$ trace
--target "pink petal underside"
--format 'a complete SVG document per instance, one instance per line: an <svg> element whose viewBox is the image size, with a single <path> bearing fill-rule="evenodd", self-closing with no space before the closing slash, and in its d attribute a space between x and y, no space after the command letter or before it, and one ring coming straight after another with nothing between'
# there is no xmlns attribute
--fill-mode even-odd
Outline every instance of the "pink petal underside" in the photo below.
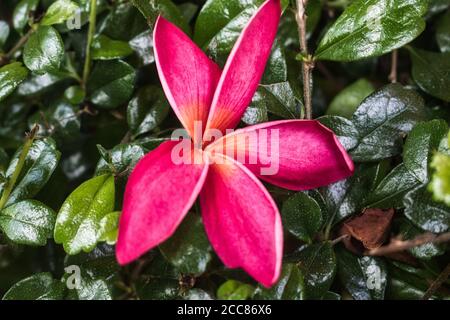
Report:
<svg viewBox="0 0 450 320"><path fill-rule="evenodd" d="M304 190L311 189L326 185L348 177L353 174L354 168L353 162L332 131L315 120L281 120L247 127L225 136L207 147L206 151L210 153L221 153L240 161L256 175L265 181L284 188L294 190Z"/></svg>
<svg viewBox="0 0 450 320"><path fill-rule="evenodd" d="M157 21L154 30L154 50L156 65L161 82L166 95L172 107L182 124L193 139L194 129L194 121L202 121L202 129L204 129L215 89L221 73L220 68L212 61L205 54L192 40L173 24L160 16ZM203 132L199 132L199 140Z"/></svg>
<svg viewBox="0 0 450 320"><path fill-rule="evenodd" d="M175 164L172 160L171 154L178 141L166 141L139 161L129 178L124 195L124 203L119 225L119 231L116 253L119 264L125 264L131 262L150 249L156 246L171 236L195 201L205 180L209 166L205 163L199 164Z"/></svg>
<svg viewBox="0 0 450 320"><path fill-rule="evenodd" d="M225 265L230 268L241 267L255 279L267 287L275 283L279 276L281 266L283 239L281 220L277 207L270 195L259 180L243 166L231 159L217 155L210 166L204 187L200 194L200 201L203 220L208 237L214 249Z"/></svg>
<svg viewBox="0 0 450 320"><path fill-rule="evenodd" d="M257 88L259 82L262 76L275 38L281 11L279 0L267 0L258 10L244 29L234 46L227 60L214 96L207 124L207 129L217 129L222 130L234 128L239 122L241 117L251 100Z"/></svg>

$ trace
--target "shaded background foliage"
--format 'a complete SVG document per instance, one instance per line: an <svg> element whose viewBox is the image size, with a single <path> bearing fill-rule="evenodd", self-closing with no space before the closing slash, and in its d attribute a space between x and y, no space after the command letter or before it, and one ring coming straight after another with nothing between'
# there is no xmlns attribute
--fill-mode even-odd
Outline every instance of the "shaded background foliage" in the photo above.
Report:
<svg viewBox="0 0 450 320"><path fill-rule="evenodd" d="M143 0L97 0L95 11L88 0L2 0L0 6L0 229L0 293L6 299L391 299L449 298L450 282L445 278L435 281L450 261L445 241L450 223L450 168L448 134L450 79L450 13L448 0L312 0L308 1L306 31L310 55L300 53L294 1L282 1L284 9L277 38L262 81L242 120L241 126L273 120L305 117L302 63L314 64L312 94L313 116L334 130L357 164L355 176L320 189L297 193L268 186L281 211L285 230L285 257L281 280L271 289L261 288L241 270L227 270L211 250L196 206L169 240L130 265L120 269L115 260L114 247L124 187L129 173L140 158L170 136L171 131L180 126L169 106L157 77L152 50L151 30L159 12L185 31L222 67L240 31L262 0L215 0L201 1ZM393 244L399 236L404 240L425 236L434 241L439 234L444 240L440 243L427 243L400 251L378 254L376 250L382 245ZM66 287L72 273L67 266L80 266L81 281L75 290ZM97 20L89 30L89 15ZM427 290L437 282L439 287Z"/></svg>

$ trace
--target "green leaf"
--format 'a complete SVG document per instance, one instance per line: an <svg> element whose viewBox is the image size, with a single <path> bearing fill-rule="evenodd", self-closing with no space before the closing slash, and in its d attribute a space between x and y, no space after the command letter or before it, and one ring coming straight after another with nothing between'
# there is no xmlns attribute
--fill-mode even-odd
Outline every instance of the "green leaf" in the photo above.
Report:
<svg viewBox="0 0 450 320"><path fill-rule="evenodd" d="M25 199L33 198L42 188L47 182L56 168L60 157L60 153L56 148L55 142L50 138L47 138L39 140L35 140L30 148L20 175L11 194L10 195L6 205L8 206ZM17 165L22 148L20 148L14 155L6 172L6 177L9 179L13 174Z"/></svg>
<svg viewBox="0 0 450 320"><path fill-rule="evenodd" d="M372 257L366 256L362 257L358 257L341 247L337 252L338 270L338 276L344 286L349 292L355 300L383 300L387 282L387 267L381 258Z"/></svg>
<svg viewBox="0 0 450 320"><path fill-rule="evenodd" d="M115 108L124 103L131 97L133 91L135 78L135 70L125 62L118 60L112 61L101 61L96 64L88 82L88 89L90 100L96 105L102 108L110 109Z"/></svg>
<svg viewBox="0 0 450 320"><path fill-rule="evenodd" d="M143 65L147 65L152 63L155 61L153 49L153 34L151 30L147 30L139 34L129 41L129 45L134 51L140 59Z"/></svg>
<svg viewBox="0 0 450 320"><path fill-rule="evenodd" d="M374 91L373 85L366 79L362 78L351 84L345 88L336 95L330 104L326 113L329 115L334 115L344 117L350 119L355 111L362 101Z"/></svg>
<svg viewBox="0 0 450 320"><path fill-rule="evenodd" d="M112 300L112 295L110 287L107 280L97 276L89 270L85 270L80 268L81 272L79 287L69 291L68 299L73 300Z"/></svg>
<svg viewBox="0 0 450 320"><path fill-rule="evenodd" d="M408 43L418 36L425 29L425 22L422 17L426 12L427 4L427 0L356 0L346 9L332 26L328 30L320 42L315 53L315 59L341 61L351 61L374 56L379 56L398 48Z"/></svg>
<svg viewBox="0 0 450 320"><path fill-rule="evenodd" d="M0 102L13 92L18 85L27 77L28 73L27 69L22 66L22 63L18 62L14 62L4 66L0 68Z"/></svg>
<svg viewBox="0 0 450 320"><path fill-rule="evenodd" d="M18 282L14 285L7 291L3 297L3 300L62 300L64 296L65 287L62 283L54 279L50 273L44 272L46 273L39 273Z"/></svg>
<svg viewBox="0 0 450 320"><path fill-rule="evenodd" d="M359 212L364 208L368 198L377 184L380 177L384 175L385 168L383 163L378 164L368 163L366 164L362 164L356 167L354 175L346 180L342 180L328 186L324 190L324 197L327 203L328 208L334 218L334 224L351 215Z"/></svg>
<svg viewBox="0 0 450 320"><path fill-rule="evenodd" d="M15 243L19 244L30 245L43 246L47 243L47 239L52 237L56 216L55 212L43 204L35 200L26 200L14 204L3 209L0 213L0 228L8 238Z"/></svg>
<svg viewBox="0 0 450 320"><path fill-rule="evenodd" d="M448 230L450 225L450 207L448 207L444 204L433 201L432 194L427 191L426 186L421 186L407 193L404 199L404 204L405 208L404 213L414 224L424 230L436 233L444 232Z"/></svg>
<svg viewBox="0 0 450 320"><path fill-rule="evenodd" d="M374 208L403 208L403 199L406 193L418 186L420 182L414 174L402 163L401 163L390 172L378 185L373 192L371 192L367 201L367 206Z"/></svg>
<svg viewBox="0 0 450 320"><path fill-rule="evenodd" d="M431 167L435 170L432 176L431 182L428 186L428 190L433 193L433 197L436 201L440 201L444 202L448 206L450 206L450 156L442 153L438 153L433 156Z"/></svg>
<svg viewBox="0 0 450 320"><path fill-rule="evenodd" d="M419 259L430 259L436 256L444 254L445 250L440 245L431 243L426 243L426 244L409 249L409 252L415 257ZM403 239L408 240L413 239L422 234L424 234L422 230L414 226L412 223L405 219L402 219L400 226L400 233Z"/></svg>
<svg viewBox="0 0 450 320"><path fill-rule="evenodd" d="M414 80L422 90L433 96L448 102L450 101L450 81L447 80L450 78L450 52L438 53L432 52L410 47L408 47L412 61L412 75Z"/></svg>
<svg viewBox="0 0 450 320"><path fill-rule="evenodd" d="M190 33L190 29L188 24L183 15L175 4L170 0L147 1L145 0L132 0L133 5L139 10L146 19L149 26L153 28L153 26L156 21L157 16L161 14L168 20L176 25L180 28L186 33Z"/></svg>
<svg viewBox="0 0 450 320"><path fill-rule="evenodd" d="M16 6L14 9L13 13L13 17L12 19L14 28L17 32L21 33L26 25L28 24L30 13L35 11L39 3L39 0L21 0Z"/></svg>
<svg viewBox="0 0 450 320"><path fill-rule="evenodd" d="M195 288L193 288L183 294L182 298L185 300L203 300L201 301L208 300L214 300L214 298L207 292L201 289Z"/></svg>
<svg viewBox="0 0 450 320"><path fill-rule="evenodd" d="M24 48L23 57L24 64L32 71L38 74L42 74L53 71L58 71L64 55L64 44L58 32L53 27L47 26L40 26L29 38Z"/></svg>
<svg viewBox="0 0 450 320"><path fill-rule="evenodd" d="M354 148L358 145L358 132L354 124L349 120L345 118L337 116L323 116L317 119L319 121L324 125L333 131L339 140L346 150L350 150Z"/></svg>
<svg viewBox="0 0 450 320"><path fill-rule="evenodd" d="M151 131L158 127L168 115L170 108L169 104L163 92L159 87L153 86L145 86L139 90L136 96L129 103L127 111L127 118L130 129L133 135L137 136Z"/></svg>
<svg viewBox="0 0 450 320"><path fill-rule="evenodd" d="M96 170L96 175L109 174L113 173L116 174L126 173L130 173L138 161L145 155L145 151L142 146L135 143L131 143L129 144L120 144L115 146L111 151L107 151L106 155L107 159L103 158L98 162Z"/></svg>
<svg viewBox="0 0 450 320"><path fill-rule="evenodd" d="M115 194L114 177L110 175L102 175L93 178L83 183L70 194L63 204L58 214L55 227L54 238L56 243L63 244L64 249L68 254L73 255L83 251L88 252L93 249L101 236L101 229L100 222L105 216L113 211Z"/></svg>
<svg viewBox="0 0 450 320"><path fill-rule="evenodd" d="M450 52L450 9L449 11L441 17L438 21L436 29L436 39L438 44L441 51L442 52Z"/></svg>
<svg viewBox="0 0 450 320"><path fill-rule="evenodd" d="M63 101L57 101L44 111L39 111L29 117L28 121L31 128L35 124L39 124L39 134L46 136L51 134L60 146L64 143L62 142L73 141L79 137L80 133L80 120L73 106Z"/></svg>
<svg viewBox="0 0 450 320"><path fill-rule="evenodd" d="M67 76L59 74L46 73L42 75L33 75L22 83L19 87L17 93L22 96L31 96L40 94L44 93L50 89L55 85L62 80L67 78Z"/></svg>
<svg viewBox="0 0 450 320"><path fill-rule="evenodd" d="M108 244L111 245L115 244L117 240L118 234L119 219L121 212L117 211L119 212L113 212L106 215L100 220L100 234L99 241L104 241Z"/></svg>
<svg viewBox="0 0 450 320"><path fill-rule="evenodd" d="M165 278L155 278L153 279L147 279L139 281L136 287L137 293L140 299L145 300L171 300L178 299L180 295L179 281L177 279Z"/></svg>
<svg viewBox="0 0 450 320"><path fill-rule="evenodd" d="M92 59L97 60L109 60L122 58L127 56L133 53L132 49L127 42L116 40L111 39L104 35L100 35L95 37L92 44Z"/></svg>
<svg viewBox="0 0 450 320"><path fill-rule="evenodd" d="M101 24L97 32L105 35L115 40L128 41L135 37L137 35L148 29L148 26L145 20L137 9L130 3L121 3L112 7L109 11L109 13ZM119 26L125 26L123 27L117 27Z"/></svg>
<svg viewBox="0 0 450 320"><path fill-rule="evenodd" d="M366 98L358 108L353 116L352 120L358 132L358 146L351 151L351 155L354 161L374 161L390 157L398 154L401 150L403 136L412 129L414 125L424 117L424 103L422 98L418 94L413 91L405 89L400 84L391 84L382 88Z"/></svg>
<svg viewBox="0 0 450 320"><path fill-rule="evenodd" d="M46 13L44 17L39 24L50 26L48 25L58 24L63 22L73 17L79 8L75 2L68 0L57 0L51 4Z"/></svg>
<svg viewBox="0 0 450 320"><path fill-rule="evenodd" d="M329 289L333 281L336 271L336 257L332 246L330 242L324 242L322 243L317 243L303 246L298 252L294 253L292 257L297 263L304 277L305 289L305 299L319 299L323 297Z"/></svg>
<svg viewBox="0 0 450 320"><path fill-rule="evenodd" d="M266 288L260 285L255 289L254 299L261 300L303 300L305 293L305 287L303 274L296 264L292 263L283 263L282 272L279 279L277 283L270 288Z"/></svg>
<svg viewBox="0 0 450 320"><path fill-rule="evenodd" d="M203 225L199 216L193 213L189 213L184 219L182 223L171 237L160 246L160 250L170 263L178 269L182 274L192 274L197 275L201 274L205 271L208 264L212 258L211 252L212 252L209 242L204 231Z"/></svg>
<svg viewBox="0 0 450 320"><path fill-rule="evenodd" d="M228 280L221 285L217 291L217 298L220 300L247 300L254 292L255 288L248 284L243 283L235 280Z"/></svg>
<svg viewBox="0 0 450 320"><path fill-rule="evenodd" d="M81 86L74 85L76 86L71 86L66 89L64 93L64 98L70 103L74 105L76 105L82 103L85 97L85 92Z"/></svg>
<svg viewBox="0 0 450 320"><path fill-rule="evenodd" d="M311 197L305 193L299 192L289 198L283 204L282 210L283 226L287 228L291 233L301 240L311 243L315 235L319 230L323 222L321 209L318 203Z"/></svg>
<svg viewBox="0 0 450 320"><path fill-rule="evenodd" d="M10 28L8 23L4 21L0 20L0 50L6 42L8 38L10 32Z"/></svg>
<svg viewBox="0 0 450 320"><path fill-rule="evenodd" d="M439 145L441 141L448 134L448 126L445 120L434 120L416 125L407 137L404 147L403 155L404 163L407 169L416 176L417 179L422 183L427 183L429 179L428 168L428 164L433 153L438 150Z"/></svg>

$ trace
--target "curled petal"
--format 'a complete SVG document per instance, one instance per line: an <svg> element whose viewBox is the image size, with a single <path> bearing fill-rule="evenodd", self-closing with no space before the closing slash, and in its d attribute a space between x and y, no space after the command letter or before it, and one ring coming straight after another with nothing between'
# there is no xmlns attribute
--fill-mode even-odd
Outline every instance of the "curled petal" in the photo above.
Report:
<svg viewBox="0 0 450 320"><path fill-rule="evenodd" d="M305 190L327 185L352 175L354 170L353 162L332 131L315 120L283 120L270 122L244 128L225 136L207 147L206 151L213 154L221 153L233 158L242 163L261 179L278 186L293 190Z"/></svg>
<svg viewBox="0 0 450 320"><path fill-rule="evenodd" d="M206 55L192 40L173 24L160 16L157 21L154 30L154 51L156 64L161 82L166 95L170 103L178 118L194 140L194 122L200 120L204 129L215 89L221 72L218 66L206 56ZM198 138L201 139L201 131Z"/></svg>
<svg viewBox="0 0 450 320"><path fill-rule="evenodd" d="M195 201L202 187L208 171L208 165L204 162L196 164L186 164L174 162L172 154L179 141L166 141L139 161L129 178L124 195L123 209L120 219L118 240L116 248L116 254L119 264L125 264L131 262L150 249L156 246L171 236Z"/></svg>
<svg viewBox="0 0 450 320"><path fill-rule="evenodd" d="M232 268L241 267L255 279L267 287L275 283L279 277L281 265L283 238L281 221L279 213L275 203L259 180L247 169L232 159L217 155L212 161L205 184L200 195L200 201L205 228L209 239L216 252L226 266Z"/></svg>
<svg viewBox="0 0 450 320"><path fill-rule="evenodd" d="M218 129L224 131L225 129L234 128L238 123L241 117L251 100L257 88L259 82L263 74L267 60L268 60L275 37L281 13L280 0L267 0L258 10L243 30L232 50L228 58L221 76L213 99L206 130L211 129Z"/></svg>

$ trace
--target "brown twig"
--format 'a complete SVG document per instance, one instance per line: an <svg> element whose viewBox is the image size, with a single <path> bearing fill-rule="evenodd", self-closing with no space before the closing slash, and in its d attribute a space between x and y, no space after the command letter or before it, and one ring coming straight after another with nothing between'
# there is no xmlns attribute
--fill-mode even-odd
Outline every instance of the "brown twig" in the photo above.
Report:
<svg viewBox="0 0 450 320"><path fill-rule="evenodd" d="M433 295L441 286L447 279L450 275L450 262L446 267L432 283L425 293L423 297L422 298L423 300L427 300L431 298Z"/></svg>
<svg viewBox="0 0 450 320"><path fill-rule="evenodd" d="M366 252L365 251L365 255L376 256L383 256L387 254L403 251L409 249L429 243L442 243L450 241L450 232L445 233L438 235L428 232L423 234L422 234L413 239L409 240L403 240L396 238L392 239L388 245L373 249Z"/></svg>
<svg viewBox="0 0 450 320"><path fill-rule="evenodd" d="M392 83L396 83L398 80L397 70L398 66L398 51L396 48L393 52L392 50L391 61L391 70L389 75L388 78Z"/></svg>
<svg viewBox="0 0 450 320"><path fill-rule="evenodd" d="M296 0L297 8L295 15L298 28L300 47L301 53L303 57L302 62L303 87L306 118L311 120L312 116L312 71L314 67L314 61L312 57L308 51L306 33L306 24L307 18L306 11L306 7L308 0Z"/></svg>

